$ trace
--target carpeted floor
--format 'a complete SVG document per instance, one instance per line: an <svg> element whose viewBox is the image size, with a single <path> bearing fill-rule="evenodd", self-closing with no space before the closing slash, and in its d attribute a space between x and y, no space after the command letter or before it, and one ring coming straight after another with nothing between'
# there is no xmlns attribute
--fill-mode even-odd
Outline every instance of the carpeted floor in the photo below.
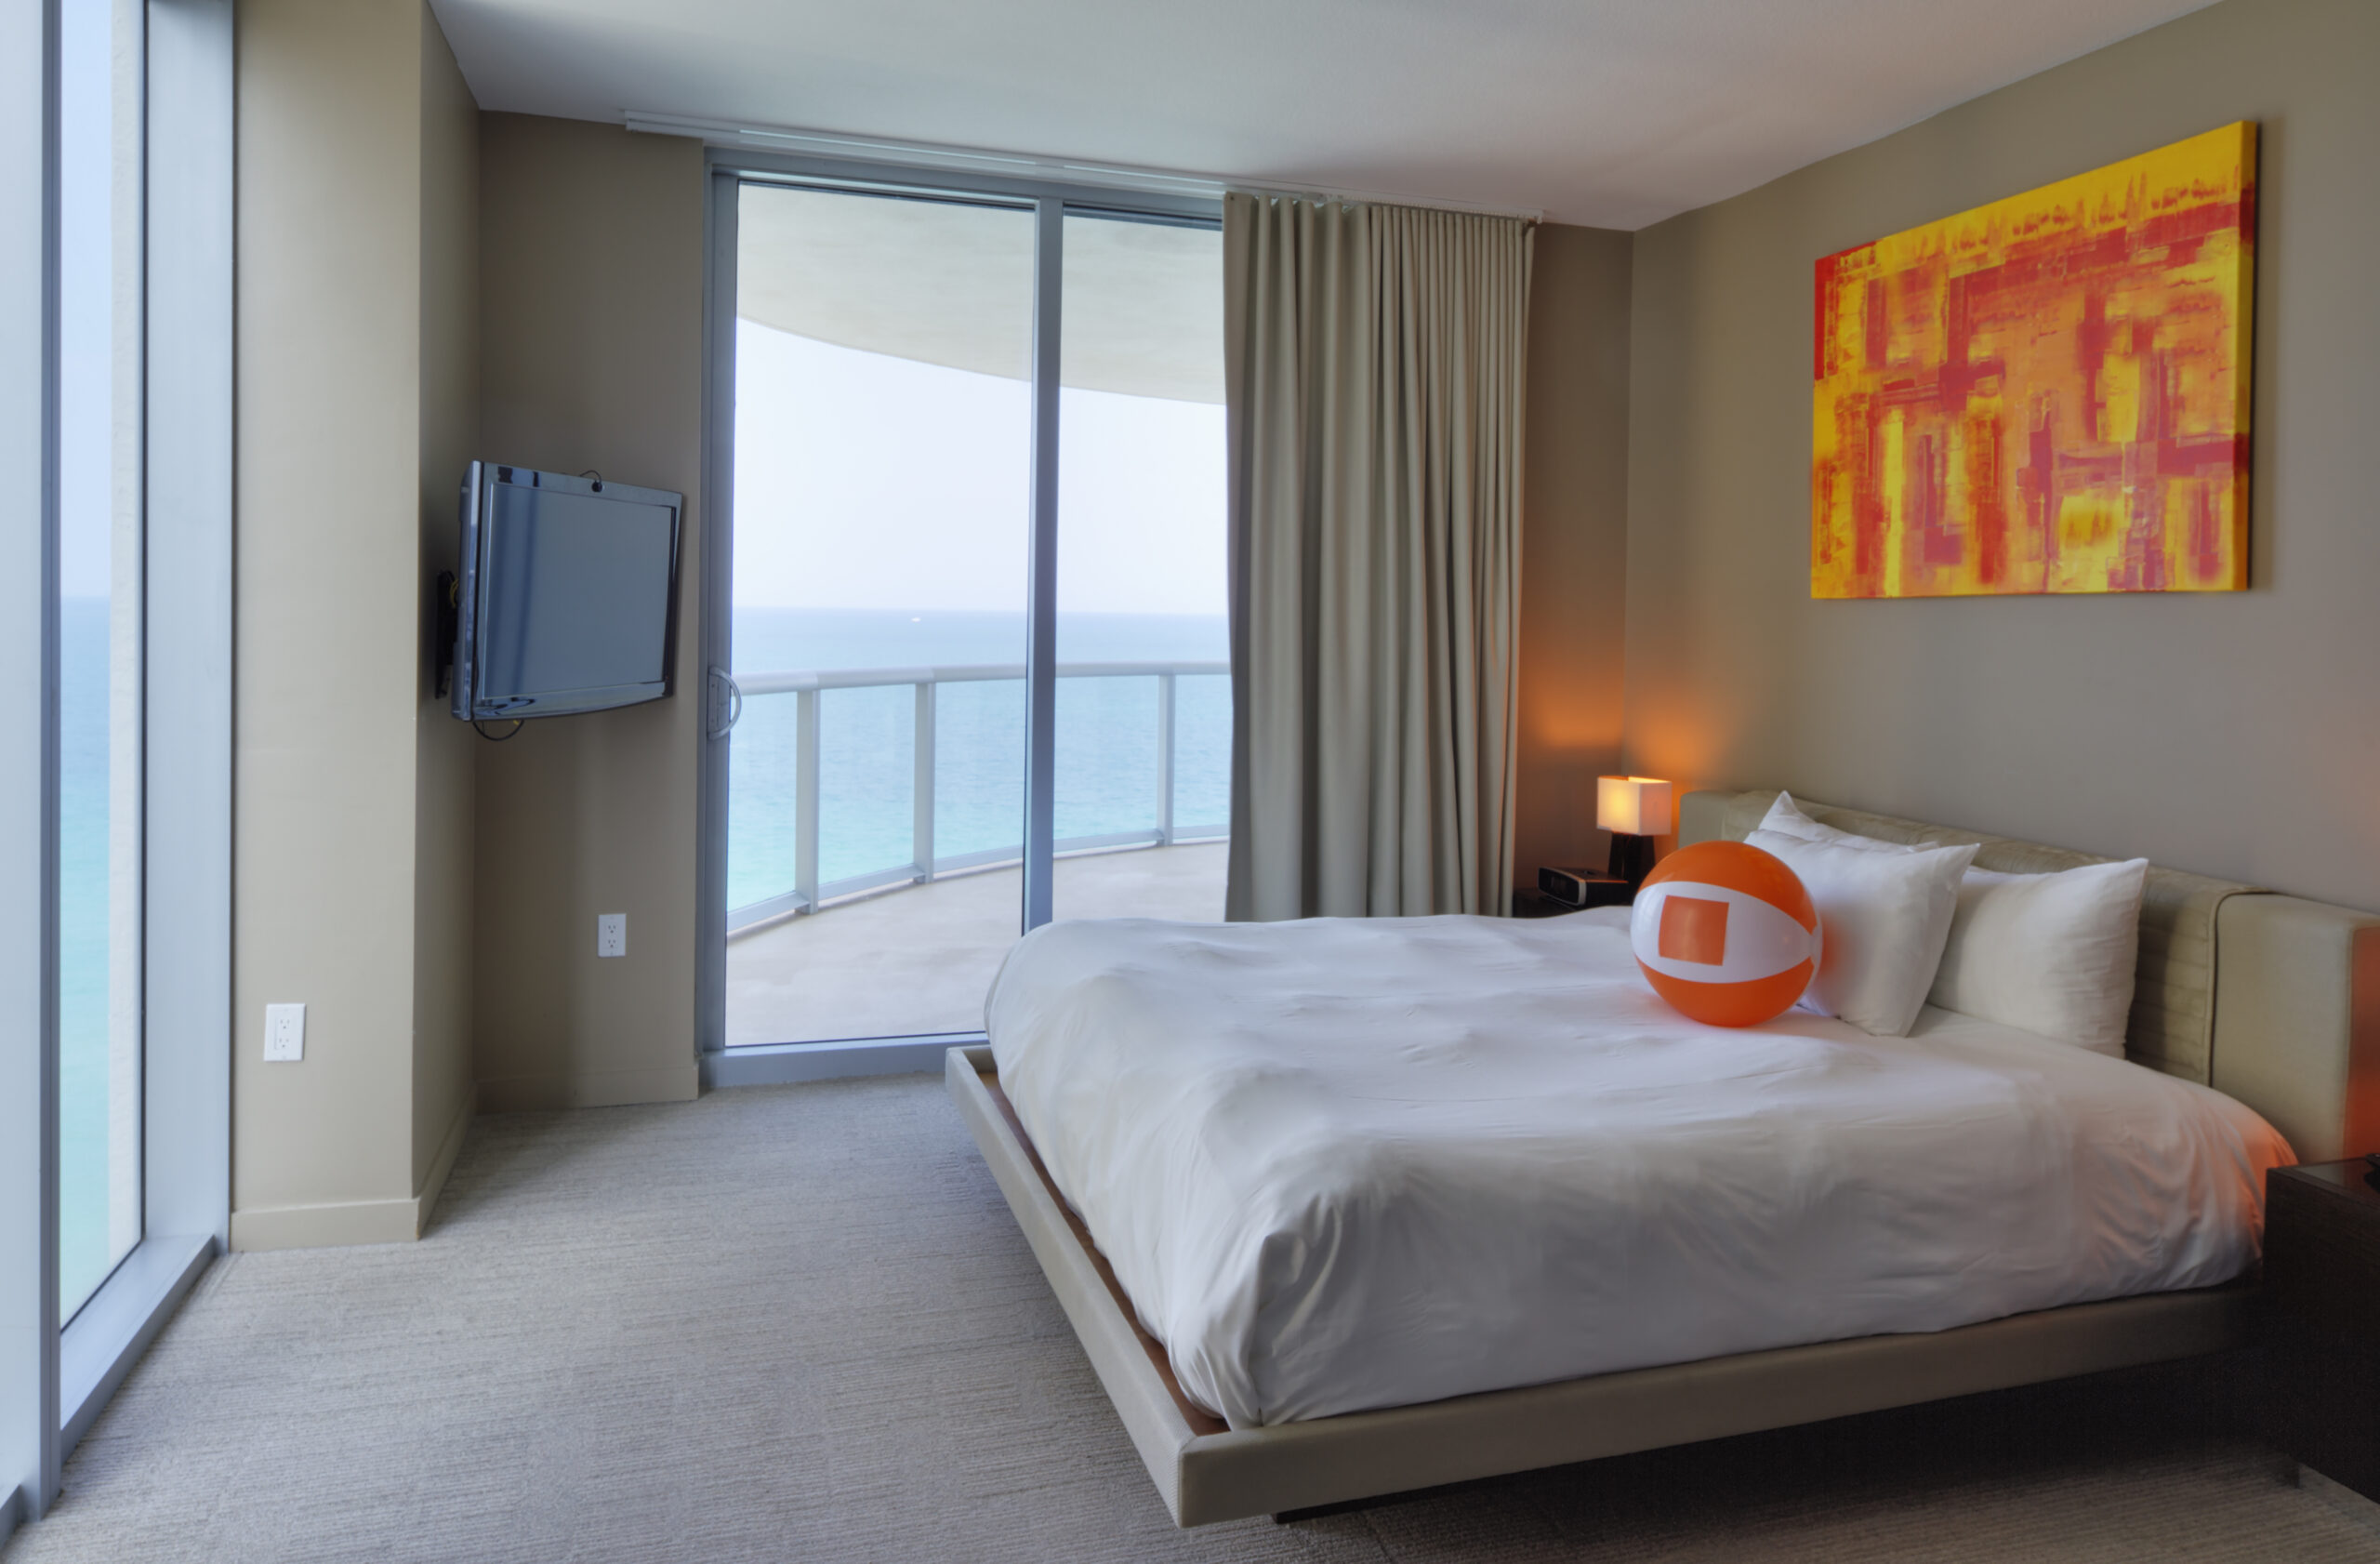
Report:
<svg viewBox="0 0 2380 1564"><path fill-rule="evenodd" d="M2380 1531L2290 1480L2288 1465L2238 1432L2222 1375L2164 1372L1983 1398L1513 1478L1282 1527L1263 1519L1186 1533L1173 1531L937 1080L911 1077L716 1093L694 1105L480 1120L427 1239L416 1246L238 1255L217 1265L69 1465L61 1505L9 1544L7 1564L86 1560L2338 1560L2380 1558Z"/></svg>

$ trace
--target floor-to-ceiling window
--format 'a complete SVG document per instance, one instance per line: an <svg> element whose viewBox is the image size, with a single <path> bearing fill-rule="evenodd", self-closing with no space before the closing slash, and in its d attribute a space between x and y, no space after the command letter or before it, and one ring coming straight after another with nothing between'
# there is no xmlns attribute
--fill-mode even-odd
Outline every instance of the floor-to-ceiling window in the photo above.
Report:
<svg viewBox="0 0 2380 1564"><path fill-rule="evenodd" d="M59 1493L60 1465L228 1233L231 767L232 0L61 0L0 9L0 1525L41 1512Z"/></svg>
<svg viewBox="0 0 2380 1564"><path fill-rule="evenodd" d="M71 1318L139 1241L143 1228L140 1173L143 558L142 201L144 7L137 0L71 0L61 7L59 212L58 518L58 948L60 1287L61 1313Z"/></svg>
<svg viewBox="0 0 2380 1564"><path fill-rule="evenodd" d="M723 768L724 1044L946 1035L977 1029L988 982L1022 928L1053 915L1221 918L1228 805L1229 683L1225 628L1221 239L1210 209L1012 188L757 175L747 170L714 181L732 318L713 328L728 438L727 662L740 712L713 753Z"/></svg>

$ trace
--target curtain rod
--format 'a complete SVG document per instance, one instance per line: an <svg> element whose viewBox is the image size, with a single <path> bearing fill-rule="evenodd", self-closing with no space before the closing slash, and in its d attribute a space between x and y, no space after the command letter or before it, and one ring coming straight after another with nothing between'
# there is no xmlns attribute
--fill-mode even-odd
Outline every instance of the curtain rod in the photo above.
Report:
<svg viewBox="0 0 2380 1564"><path fill-rule="evenodd" d="M1542 221L1543 210L1328 187L1293 185L1152 168L994 152L937 144L628 111L623 118L628 131L698 139L707 143L857 159L923 168L961 169L1144 192L1220 199L1227 189L1338 202L1400 205Z"/></svg>

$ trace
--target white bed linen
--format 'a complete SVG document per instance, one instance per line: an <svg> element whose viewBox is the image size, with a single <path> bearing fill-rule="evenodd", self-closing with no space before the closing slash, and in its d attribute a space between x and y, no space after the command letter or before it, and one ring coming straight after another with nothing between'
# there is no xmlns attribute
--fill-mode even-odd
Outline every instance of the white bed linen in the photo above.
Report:
<svg viewBox="0 0 2380 1564"><path fill-rule="evenodd" d="M2280 1135L2241 1105L2202 1087L1997 1025L1927 1008L1909 1038L1878 1037L1802 1012L1747 1031L1701 1027L1665 1006L1633 968L1620 908L1531 921L1460 917L1226 925L1128 920L1053 923L1019 942L990 991L985 1023L1003 1087L1059 1188L1078 1212L1189 1395L1238 1428L1827 1339L1940 1329L2041 1307L2230 1279L2258 1253L2264 1169L2294 1159Z"/></svg>

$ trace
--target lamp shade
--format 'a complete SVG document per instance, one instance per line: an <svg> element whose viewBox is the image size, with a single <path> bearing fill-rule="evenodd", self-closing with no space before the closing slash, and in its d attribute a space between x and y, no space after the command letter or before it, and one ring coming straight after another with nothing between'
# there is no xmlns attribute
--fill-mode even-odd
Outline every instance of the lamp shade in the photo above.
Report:
<svg viewBox="0 0 2380 1564"><path fill-rule="evenodd" d="M1673 819L1673 785L1669 780L1634 776L1598 776L1597 781L1597 827L1612 833L1634 836L1669 835Z"/></svg>

